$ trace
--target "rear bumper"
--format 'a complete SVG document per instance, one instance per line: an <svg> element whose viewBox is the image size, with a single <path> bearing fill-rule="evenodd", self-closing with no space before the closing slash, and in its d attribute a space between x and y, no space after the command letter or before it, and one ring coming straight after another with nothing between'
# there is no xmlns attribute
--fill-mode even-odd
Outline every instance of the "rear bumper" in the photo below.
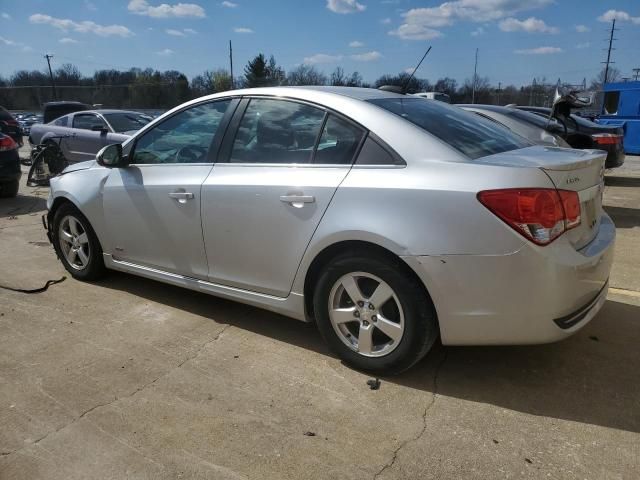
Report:
<svg viewBox="0 0 640 480"><path fill-rule="evenodd" d="M439 319L442 342L447 345L492 345L549 343L566 338L584 326L598 313L606 300L615 239L615 225L604 213L598 234L592 242L577 252L564 236L544 248L528 243L517 251L506 255L453 255L404 258L423 280L433 299Z"/></svg>
<svg viewBox="0 0 640 480"><path fill-rule="evenodd" d="M605 168L609 169L614 168L620 167L624 164L625 156L624 150L622 144L617 144L619 145L613 146L607 150L607 155L605 164Z"/></svg>

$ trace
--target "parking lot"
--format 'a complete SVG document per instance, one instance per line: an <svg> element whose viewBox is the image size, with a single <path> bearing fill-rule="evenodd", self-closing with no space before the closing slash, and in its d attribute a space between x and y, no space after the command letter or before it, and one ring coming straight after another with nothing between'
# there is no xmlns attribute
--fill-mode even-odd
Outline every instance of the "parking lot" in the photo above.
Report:
<svg viewBox="0 0 640 480"><path fill-rule="evenodd" d="M527 478L636 479L640 467L640 157L628 157L623 167L607 173L604 206L617 224L617 245L608 301L599 315L574 337L557 344L521 347L437 347L420 363L402 376L383 378L377 391L367 385L370 376L348 368L328 352L315 327L236 303L115 272L96 284L82 283L69 278L41 293L25 294L0 288L0 479L120 479L124 478L301 479L347 478L360 479ZM49 190L24 186L16 199L0 199L0 285L32 290L67 274L46 239L41 220Z"/></svg>

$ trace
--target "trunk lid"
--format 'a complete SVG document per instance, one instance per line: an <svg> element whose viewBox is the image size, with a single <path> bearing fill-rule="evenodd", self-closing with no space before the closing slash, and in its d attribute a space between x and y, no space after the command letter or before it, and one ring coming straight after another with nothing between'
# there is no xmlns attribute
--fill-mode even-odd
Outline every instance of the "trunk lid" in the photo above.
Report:
<svg viewBox="0 0 640 480"><path fill-rule="evenodd" d="M537 146L494 155L476 160L488 164L517 167L536 167L544 171L558 190L567 190L577 192L580 200L581 213L581 224L565 233L574 247L580 249L587 245L597 234L603 212L602 205L602 196L604 189L604 168L606 157L606 152L599 150L579 150Z"/></svg>

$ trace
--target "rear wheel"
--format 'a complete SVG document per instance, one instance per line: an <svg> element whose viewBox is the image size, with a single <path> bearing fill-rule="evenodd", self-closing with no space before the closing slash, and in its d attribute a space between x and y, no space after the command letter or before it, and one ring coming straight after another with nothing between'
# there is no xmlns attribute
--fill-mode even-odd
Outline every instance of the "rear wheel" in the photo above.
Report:
<svg viewBox="0 0 640 480"><path fill-rule="evenodd" d="M0 185L0 197L6 198L15 197L17 196L19 189L19 180L12 180L14 181L4 183Z"/></svg>
<svg viewBox="0 0 640 480"><path fill-rule="evenodd" d="M74 206L68 203L59 207L54 216L52 230L55 250L67 271L75 278L81 280L95 280L101 278L106 270L104 265L102 249L96 235L86 217Z"/></svg>
<svg viewBox="0 0 640 480"><path fill-rule="evenodd" d="M347 363L357 368L378 373L399 373L415 364L428 352L438 336L437 320L432 302L419 281L406 273L401 261L371 256L356 256L351 254L338 257L330 263L318 280L314 296L314 310L319 329L330 347Z"/></svg>

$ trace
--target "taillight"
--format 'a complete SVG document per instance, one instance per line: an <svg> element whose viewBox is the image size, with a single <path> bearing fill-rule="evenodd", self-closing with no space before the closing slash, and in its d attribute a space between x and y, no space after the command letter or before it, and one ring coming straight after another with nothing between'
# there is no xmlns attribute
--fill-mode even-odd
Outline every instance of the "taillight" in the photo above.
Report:
<svg viewBox="0 0 640 480"><path fill-rule="evenodd" d="M8 136L4 136L0 135L0 151L5 151L12 150L18 148L16 143L12 138Z"/></svg>
<svg viewBox="0 0 640 480"><path fill-rule="evenodd" d="M607 133L600 133L596 134L593 134L592 137L596 144L601 145L614 145L622 142L623 136L617 134Z"/></svg>
<svg viewBox="0 0 640 480"><path fill-rule="evenodd" d="M477 196L481 203L515 230L538 245L547 245L566 231L580 225L580 202L577 192L571 191L540 188L523 188L521 189L512 189L492 190L479 192Z"/></svg>

